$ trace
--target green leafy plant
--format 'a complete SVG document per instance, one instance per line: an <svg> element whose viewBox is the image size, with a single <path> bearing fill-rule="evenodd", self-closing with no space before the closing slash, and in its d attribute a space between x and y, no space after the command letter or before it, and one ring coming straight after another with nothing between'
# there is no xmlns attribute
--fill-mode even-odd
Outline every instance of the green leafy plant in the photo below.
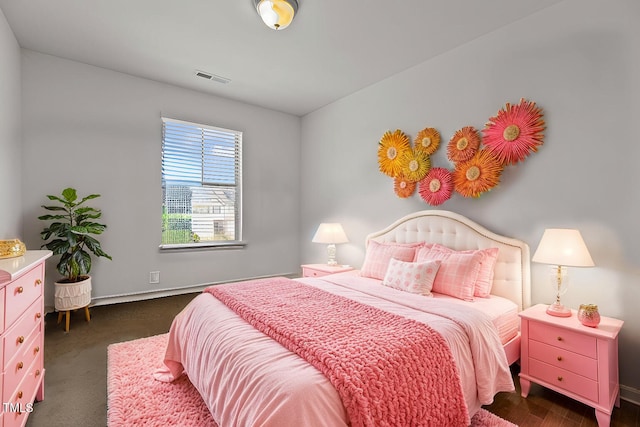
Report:
<svg viewBox="0 0 640 427"><path fill-rule="evenodd" d="M84 280L91 270L91 252L97 257L105 257L111 261L112 257L103 251L98 240L90 235L100 235L108 226L93 221L101 218L101 210L82 205L87 201L101 196L97 194L91 194L79 200L75 188L65 188L60 196L47 195L49 200L56 201L61 205L48 206L42 205L44 209L58 213L39 216L38 220L53 221L40 233L43 240L53 239L41 246L52 251L54 255L62 255L56 269L66 278L60 282L71 283Z"/></svg>

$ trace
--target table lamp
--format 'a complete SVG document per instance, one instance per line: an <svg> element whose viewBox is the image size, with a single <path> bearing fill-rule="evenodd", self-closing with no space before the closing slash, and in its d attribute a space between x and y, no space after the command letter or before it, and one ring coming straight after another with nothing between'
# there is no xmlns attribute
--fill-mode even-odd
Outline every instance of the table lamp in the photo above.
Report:
<svg viewBox="0 0 640 427"><path fill-rule="evenodd" d="M337 265L336 256L336 244L349 242L340 223L321 223L318 228L312 240L315 243L322 243L327 244L328 261L327 265Z"/></svg>
<svg viewBox="0 0 640 427"><path fill-rule="evenodd" d="M593 267L594 263L585 244L579 231L575 229L546 229L543 234L537 249L532 259L533 262L555 265L552 276L552 284L556 293L556 301L548 307L547 312L550 315L562 317L567 317L571 316L571 310L561 305L560 296L566 292L568 284L567 266L576 267Z"/></svg>

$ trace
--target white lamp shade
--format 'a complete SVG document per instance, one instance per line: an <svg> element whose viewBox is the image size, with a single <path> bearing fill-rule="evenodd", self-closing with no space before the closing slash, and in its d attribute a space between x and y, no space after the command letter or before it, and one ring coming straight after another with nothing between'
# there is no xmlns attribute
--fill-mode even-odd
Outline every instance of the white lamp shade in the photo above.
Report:
<svg viewBox="0 0 640 427"><path fill-rule="evenodd" d="M562 266L585 267L593 267L594 263L585 244L579 231L575 229L546 229L544 232L537 249L533 256L532 261L535 262Z"/></svg>
<svg viewBox="0 0 640 427"><path fill-rule="evenodd" d="M281 30L287 28L292 21L297 11L298 5L297 0L254 0L256 8L264 23L269 27L276 30Z"/></svg>
<svg viewBox="0 0 640 427"><path fill-rule="evenodd" d="M346 243L349 241L340 223L321 223L318 228L311 242L318 243L331 244Z"/></svg>

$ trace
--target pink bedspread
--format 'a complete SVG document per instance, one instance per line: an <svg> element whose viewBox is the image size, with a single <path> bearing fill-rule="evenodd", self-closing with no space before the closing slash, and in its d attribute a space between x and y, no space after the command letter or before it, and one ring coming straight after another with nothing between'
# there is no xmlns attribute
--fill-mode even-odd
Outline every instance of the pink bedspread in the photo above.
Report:
<svg viewBox="0 0 640 427"><path fill-rule="evenodd" d="M210 294L204 293L195 298L175 319L171 328L164 366L154 374L158 380L171 381L186 372L220 426L293 427L309 426L344 427L348 425L347 414L337 391L320 371L252 326ZM431 298L425 298L413 308L410 303L416 297L357 277L333 278L334 284L320 278L297 279L313 286L428 324L444 338L450 348L459 371L466 404L471 416L483 404L490 404L497 391L513 391L513 384L506 360L494 328L488 320L475 326L479 316L455 312L461 310L453 308L452 318L460 314L462 319L455 321L428 310L435 303L431 311L447 310L447 304Z"/></svg>
<svg viewBox="0 0 640 427"><path fill-rule="evenodd" d="M461 389L459 376L448 346L440 335L427 325L285 278L273 278L210 287L204 291L213 295L255 327L301 357L321 371L329 379L340 395L352 426L467 426L468 415Z"/></svg>

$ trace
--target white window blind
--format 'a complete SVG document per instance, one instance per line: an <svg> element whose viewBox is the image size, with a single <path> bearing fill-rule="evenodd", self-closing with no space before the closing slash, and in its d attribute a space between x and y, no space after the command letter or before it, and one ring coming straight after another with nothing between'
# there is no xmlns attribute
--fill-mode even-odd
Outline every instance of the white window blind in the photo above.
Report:
<svg viewBox="0 0 640 427"><path fill-rule="evenodd" d="M241 244L241 222L242 132L166 118L162 118L163 125L162 140L162 168L163 218L161 248L171 248L234 245Z"/></svg>

